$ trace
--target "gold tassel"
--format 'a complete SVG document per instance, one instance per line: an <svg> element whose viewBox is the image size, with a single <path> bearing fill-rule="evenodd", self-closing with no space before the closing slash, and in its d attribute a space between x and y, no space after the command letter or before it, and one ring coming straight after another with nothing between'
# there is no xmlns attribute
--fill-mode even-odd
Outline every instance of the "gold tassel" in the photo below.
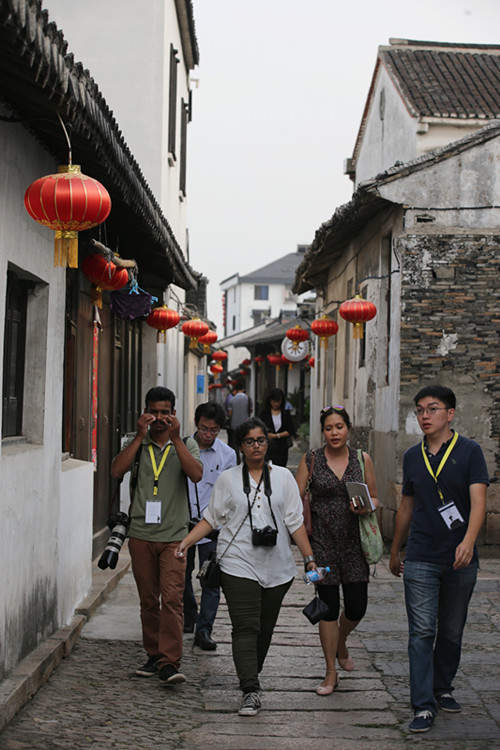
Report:
<svg viewBox="0 0 500 750"><path fill-rule="evenodd" d="M191 338L190 341L189 348L195 349L198 345L198 339L196 338Z"/></svg>
<svg viewBox="0 0 500 750"><path fill-rule="evenodd" d="M91 303L97 307L102 309L102 291L100 287L92 285L91 288Z"/></svg>
<svg viewBox="0 0 500 750"><path fill-rule="evenodd" d="M363 339L363 323L357 322L353 324L354 328L353 329L353 338L356 339Z"/></svg>
<svg viewBox="0 0 500 750"><path fill-rule="evenodd" d="M70 231L56 230L54 242L54 266L63 266L73 268L78 268L78 235L76 231Z"/></svg>

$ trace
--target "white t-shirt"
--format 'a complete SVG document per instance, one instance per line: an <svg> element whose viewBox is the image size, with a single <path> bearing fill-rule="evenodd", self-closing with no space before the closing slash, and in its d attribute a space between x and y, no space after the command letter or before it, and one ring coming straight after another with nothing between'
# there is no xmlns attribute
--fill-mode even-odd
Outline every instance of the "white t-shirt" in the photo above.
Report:
<svg viewBox="0 0 500 750"><path fill-rule="evenodd" d="M287 582L298 573L290 544L290 537L303 523L302 503L294 477L288 469L270 464L271 502L278 531L276 546L253 546L249 516L245 520L248 510L247 498L243 490L242 465L231 468L220 474L215 483L209 504L202 516L215 528L220 527L217 548L217 557L221 556L244 519L243 525L220 562L221 570L231 575L255 580L265 588L270 588ZM262 482L252 509L252 527L261 529L268 525L275 528ZM250 475L250 504L252 504L257 488L257 484Z"/></svg>

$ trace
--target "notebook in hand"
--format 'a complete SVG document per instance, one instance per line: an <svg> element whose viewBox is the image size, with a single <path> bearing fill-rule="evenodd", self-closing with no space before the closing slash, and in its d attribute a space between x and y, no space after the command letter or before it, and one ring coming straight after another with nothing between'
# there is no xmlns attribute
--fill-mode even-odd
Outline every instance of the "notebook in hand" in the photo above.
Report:
<svg viewBox="0 0 500 750"><path fill-rule="evenodd" d="M371 498L367 485L363 483L353 482L345 482L346 489L349 497L356 509L359 505L359 509L366 507L369 512L375 511L375 507Z"/></svg>

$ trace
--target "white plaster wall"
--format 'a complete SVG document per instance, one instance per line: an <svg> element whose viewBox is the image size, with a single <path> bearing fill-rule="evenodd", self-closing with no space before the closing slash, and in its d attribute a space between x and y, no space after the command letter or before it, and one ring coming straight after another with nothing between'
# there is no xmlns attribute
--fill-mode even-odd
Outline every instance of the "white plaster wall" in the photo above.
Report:
<svg viewBox="0 0 500 750"><path fill-rule="evenodd" d="M92 530L93 503L89 501L93 496L94 475L92 463L71 459L61 462L60 478L59 505L57 580L58 602L58 624L66 624L71 620L76 606L83 598L91 584L91 569L88 563L92 556L92 534L83 535L78 529Z"/></svg>
<svg viewBox="0 0 500 750"><path fill-rule="evenodd" d="M57 163L35 143L20 124L4 124L0 130L0 160L3 166L0 187L0 351L3 352L6 280L9 261L41 282L29 298L28 311L33 308L37 315L29 340L36 356L29 352L25 383L24 431L33 442L2 441L0 449L2 540L0 547L0 566L3 590L0 599L0 674L10 671L24 653L53 632L66 618L67 614L84 592L91 576L91 562L87 544L92 537L92 493L86 494L84 487L70 486L71 502L75 503L75 513L80 523L74 524L70 535L62 533L67 524L61 516L61 443L65 292L65 270L53 266L54 234L33 221L25 211L23 197L27 186L36 178L57 171ZM65 568L58 563L72 555L71 568Z"/></svg>
<svg viewBox="0 0 500 750"><path fill-rule="evenodd" d="M46 6L51 20L62 30L69 45L68 51L89 70L117 121L125 140L166 216L180 246L186 249L186 201L179 200L180 128L180 100L188 101L188 73L184 64L174 0L150 0L139 5L133 0L88 0L84 4L65 0L47 0ZM168 126L169 62L170 42L178 50L181 61L178 66L176 149L177 160L174 166L169 166L167 148Z"/></svg>
<svg viewBox="0 0 500 750"><path fill-rule="evenodd" d="M394 86L384 67L380 66L376 82L370 110L368 115L362 142L357 160L355 181L356 187L360 182L374 177L385 169L394 165L396 161L407 162L416 156L416 139L417 119L412 117L408 111L399 93ZM385 93L385 100L384 119L380 118L380 98L382 89Z"/></svg>
<svg viewBox="0 0 500 750"><path fill-rule="evenodd" d="M500 202L500 136L434 164L430 164L425 168L380 187L379 193L382 197L395 202L404 202L410 206L417 206L425 208L483 207L498 206ZM461 209L454 212L436 212L436 222L446 222L448 226L452 220L455 227L476 227L479 219L483 228L498 229L498 211L468 211Z"/></svg>

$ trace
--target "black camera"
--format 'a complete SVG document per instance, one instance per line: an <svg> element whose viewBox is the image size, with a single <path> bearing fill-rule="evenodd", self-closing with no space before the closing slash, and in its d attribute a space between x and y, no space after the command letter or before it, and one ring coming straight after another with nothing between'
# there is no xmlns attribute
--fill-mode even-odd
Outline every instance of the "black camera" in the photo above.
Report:
<svg viewBox="0 0 500 750"><path fill-rule="evenodd" d="M211 541L216 541L219 535L219 529L214 529L205 536ZM198 524L201 519L198 517L194 517L189 520L188 526L188 531L190 531Z"/></svg>
<svg viewBox="0 0 500 750"><path fill-rule="evenodd" d="M255 546L266 546L270 547L276 545L278 530L268 525L261 529L252 529L252 544Z"/></svg>
<svg viewBox="0 0 500 750"><path fill-rule="evenodd" d="M116 568L119 554L123 543L127 535L130 519L126 513L118 512L118 514L108 517L107 524L111 531L108 542L98 562L98 567L103 570L109 567L112 569Z"/></svg>

